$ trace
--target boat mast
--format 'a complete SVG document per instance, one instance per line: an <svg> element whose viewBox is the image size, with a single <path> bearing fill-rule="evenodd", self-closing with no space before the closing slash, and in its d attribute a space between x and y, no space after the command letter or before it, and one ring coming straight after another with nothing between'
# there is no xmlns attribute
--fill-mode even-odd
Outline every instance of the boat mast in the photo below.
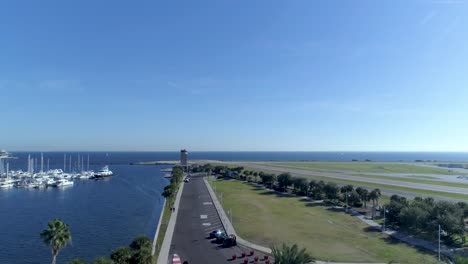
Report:
<svg viewBox="0 0 468 264"><path fill-rule="evenodd" d="M43 173L43 154L41 151L41 171L39 172Z"/></svg>
<svg viewBox="0 0 468 264"><path fill-rule="evenodd" d="M89 155L88 153L87 160L87 171L89 171Z"/></svg>
<svg viewBox="0 0 468 264"><path fill-rule="evenodd" d="M65 173L66 169L66 152L64 155L64 168L63 170Z"/></svg>
<svg viewBox="0 0 468 264"><path fill-rule="evenodd" d="M69 158L69 170L71 174L72 166L71 168L72 160L72 155L70 155Z"/></svg>

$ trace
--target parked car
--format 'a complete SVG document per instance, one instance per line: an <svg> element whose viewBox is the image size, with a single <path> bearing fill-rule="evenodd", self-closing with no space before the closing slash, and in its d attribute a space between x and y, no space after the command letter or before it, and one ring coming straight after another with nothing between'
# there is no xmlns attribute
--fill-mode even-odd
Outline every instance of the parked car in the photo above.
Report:
<svg viewBox="0 0 468 264"><path fill-rule="evenodd" d="M224 232L222 233L216 237L216 243L218 243L219 244L224 242L224 240L228 238L228 235Z"/></svg>
<svg viewBox="0 0 468 264"><path fill-rule="evenodd" d="M217 230L215 230L210 233L209 236L211 238L218 238L220 235L225 234L225 231L221 229Z"/></svg>
<svg viewBox="0 0 468 264"><path fill-rule="evenodd" d="M230 234L230 235L226 237L223 241L223 247L224 247L228 248L226 247L236 246L237 244L236 240L236 236L232 234Z"/></svg>

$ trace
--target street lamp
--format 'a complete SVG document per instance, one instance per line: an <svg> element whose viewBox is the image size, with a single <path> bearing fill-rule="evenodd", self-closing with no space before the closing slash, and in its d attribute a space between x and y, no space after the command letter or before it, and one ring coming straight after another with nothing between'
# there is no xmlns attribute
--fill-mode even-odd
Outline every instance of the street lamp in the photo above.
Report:
<svg viewBox="0 0 468 264"><path fill-rule="evenodd" d="M445 236L445 231L442 229L440 223L438 226L438 259L439 263L441 260L441 256L440 258L441 252L441 234L444 234Z"/></svg>
<svg viewBox="0 0 468 264"><path fill-rule="evenodd" d="M349 194L348 196L348 191L346 191L346 210L345 210L347 214L348 212L348 198Z"/></svg>
<svg viewBox="0 0 468 264"><path fill-rule="evenodd" d="M388 211L384 206L383 208L384 216L383 223L383 227L382 232L385 232L386 228L386 214Z"/></svg>

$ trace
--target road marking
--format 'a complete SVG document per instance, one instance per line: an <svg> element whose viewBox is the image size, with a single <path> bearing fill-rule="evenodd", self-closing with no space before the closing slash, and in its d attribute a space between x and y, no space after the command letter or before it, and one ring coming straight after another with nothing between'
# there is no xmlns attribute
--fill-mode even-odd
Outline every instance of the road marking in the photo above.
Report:
<svg viewBox="0 0 468 264"><path fill-rule="evenodd" d="M206 215L200 215L200 219L206 219L209 217Z"/></svg>
<svg viewBox="0 0 468 264"><path fill-rule="evenodd" d="M211 223L204 223L201 225L206 226L211 226Z"/></svg>
<svg viewBox="0 0 468 264"><path fill-rule="evenodd" d="M175 264L181 264L181 262L180 257L176 254L174 254L172 259L172 263Z"/></svg>
<svg viewBox="0 0 468 264"><path fill-rule="evenodd" d="M205 231L212 229L220 229L224 226L220 225L212 225L214 226L210 226L210 228L205 228Z"/></svg>
<svg viewBox="0 0 468 264"><path fill-rule="evenodd" d="M212 205L212 202L204 202L203 205Z"/></svg>

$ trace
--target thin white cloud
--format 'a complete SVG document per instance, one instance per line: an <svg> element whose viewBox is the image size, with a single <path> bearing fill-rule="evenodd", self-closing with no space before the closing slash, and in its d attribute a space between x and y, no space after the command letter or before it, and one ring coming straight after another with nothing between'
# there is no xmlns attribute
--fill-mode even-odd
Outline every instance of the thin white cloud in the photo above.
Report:
<svg viewBox="0 0 468 264"><path fill-rule="evenodd" d="M466 2L463 0L436 0L431 3L438 4L449 4L447 5L456 4L463 4Z"/></svg>
<svg viewBox="0 0 468 264"><path fill-rule="evenodd" d="M174 88L179 88L179 87L175 82L169 81L168 80L167 85Z"/></svg>
<svg viewBox="0 0 468 264"><path fill-rule="evenodd" d="M430 22L435 16L436 18L437 12L433 10L429 12L419 21L420 26L421 25L425 25L429 22Z"/></svg>
<svg viewBox="0 0 468 264"><path fill-rule="evenodd" d="M47 80L39 81L37 88L44 91L51 92L84 92L84 88L78 80L62 79L57 79L53 80Z"/></svg>

